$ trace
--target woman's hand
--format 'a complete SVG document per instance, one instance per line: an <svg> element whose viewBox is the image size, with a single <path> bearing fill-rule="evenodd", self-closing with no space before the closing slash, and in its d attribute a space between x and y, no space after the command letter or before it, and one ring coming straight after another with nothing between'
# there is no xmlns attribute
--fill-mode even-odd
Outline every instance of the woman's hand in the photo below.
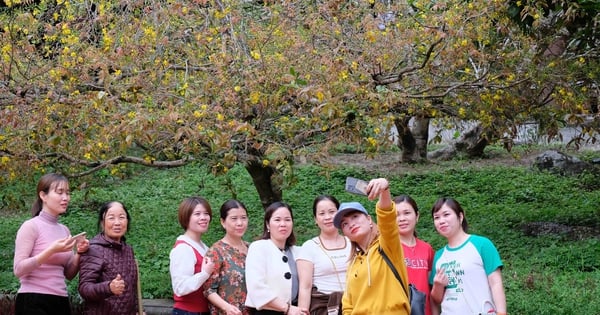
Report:
<svg viewBox="0 0 600 315"><path fill-rule="evenodd" d="M89 248L89 240L86 238L84 238L82 239L76 243L76 252L80 254L87 252Z"/></svg>
<svg viewBox="0 0 600 315"><path fill-rule="evenodd" d="M204 256L203 259L201 270L209 274L212 274L213 271L215 266L214 262L208 257Z"/></svg>
<svg viewBox="0 0 600 315"><path fill-rule="evenodd" d="M228 315L241 315L242 313L238 308L233 305L229 304L224 308L222 310Z"/></svg>
<svg viewBox="0 0 600 315"><path fill-rule="evenodd" d="M442 301L443 297L445 293L445 289L449 282L448 276L446 275L444 267L437 270L437 271L434 277L433 284L430 294L430 299L432 306L435 306L434 309L438 309Z"/></svg>
<svg viewBox="0 0 600 315"><path fill-rule="evenodd" d="M120 274L119 274L109 283L109 287L111 291L114 295L121 295L125 291L126 285L125 281L122 278Z"/></svg>
<svg viewBox="0 0 600 315"><path fill-rule="evenodd" d="M378 179L373 179L368 183L367 188L368 198L369 200L373 200L379 197L383 192L388 191L389 191L389 183L387 179L383 178L376 178Z"/></svg>
<svg viewBox="0 0 600 315"><path fill-rule="evenodd" d="M75 239L70 237L71 236L67 236L67 237L55 240L50 246L49 249L51 253L56 253L63 252L72 251L73 248L76 242L76 240Z"/></svg>
<svg viewBox="0 0 600 315"><path fill-rule="evenodd" d="M296 306L290 306L289 311L288 309L287 315L309 315L309 311L306 309L301 308Z"/></svg>
<svg viewBox="0 0 600 315"><path fill-rule="evenodd" d="M434 285L440 286L444 288L448 285L449 281L448 277L445 272L445 269L443 268L439 268L441 269L438 269L435 276L434 277L434 281L433 279Z"/></svg>

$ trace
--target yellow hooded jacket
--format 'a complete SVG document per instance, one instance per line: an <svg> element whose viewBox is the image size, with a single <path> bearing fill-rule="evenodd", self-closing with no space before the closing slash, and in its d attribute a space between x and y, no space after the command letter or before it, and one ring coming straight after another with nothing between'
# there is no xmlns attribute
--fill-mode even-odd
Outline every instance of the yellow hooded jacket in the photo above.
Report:
<svg viewBox="0 0 600 315"><path fill-rule="evenodd" d="M343 315L370 315L374 314L381 315L410 315L410 305L409 300L405 292L408 292L408 287L403 288L381 255L378 250L380 246L393 263L401 277L406 287L409 283L403 252L398 233L398 227L396 221L396 212L393 202L391 209L380 209L378 203L376 207L377 223L380 235L373 240L366 253L359 252L351 262L347 271L347 285L342 300Z"/></svg>

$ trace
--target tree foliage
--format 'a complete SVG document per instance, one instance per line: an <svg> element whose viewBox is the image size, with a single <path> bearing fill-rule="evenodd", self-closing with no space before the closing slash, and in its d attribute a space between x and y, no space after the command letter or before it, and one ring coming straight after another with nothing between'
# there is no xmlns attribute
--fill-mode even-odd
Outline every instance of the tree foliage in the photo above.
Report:
<svg viewBox="0 0 600 315"><path fill-rule="evenodd" d="M551 130L566 116L588 112L585 103L597 91L598 62L597 40L594 36L582 50L580 42L559 56L545 58L539 46L549 35L531 36L547 14L541 2L473 1L245 1L231 0L159 1L125 0L98 1L41 0L33 2L6 1L0 19L0 94L0 170L8 180L27 170L38 171L50 166L78 177L107 167L114 176L123 172L123 162L160 167L174 167L196 161L211 167L215 174L223 174L237 162L243 162L253 178L264 205L281 198L281 189L292 177L293 163L299 156L326 154L330 147L341 143L355 144L370 155L389 145L389 128L414 117L450 123L456 119L478 121L489 143L502 139L509 145L519 123L536 118ZM597 7L580 0L581 10L597 21ZM590 23L580 27L583 31L598 24ZM534 14L534 8L540 9L545 15Z"/></svg>

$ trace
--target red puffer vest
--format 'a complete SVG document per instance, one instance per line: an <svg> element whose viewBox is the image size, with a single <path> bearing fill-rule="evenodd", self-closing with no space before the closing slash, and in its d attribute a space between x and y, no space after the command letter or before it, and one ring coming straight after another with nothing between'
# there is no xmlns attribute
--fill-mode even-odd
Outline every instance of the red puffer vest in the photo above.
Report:
<svg viewBox="0 0 600 315"><path fill-rule="evenodd" d="M200 313L209 311L208 302L202 291L201 287L200 289L189 294L183 296L179 296L174 294L174 303L173 307L179 309L184 310L190 312L198 312ZM194 268L194 274L200 272L203 260L203 258L201 255L194 247L182 240L176 240L174 247L184 244L184 246L189 246L194 252L196 258L196 262Z"/></svg>

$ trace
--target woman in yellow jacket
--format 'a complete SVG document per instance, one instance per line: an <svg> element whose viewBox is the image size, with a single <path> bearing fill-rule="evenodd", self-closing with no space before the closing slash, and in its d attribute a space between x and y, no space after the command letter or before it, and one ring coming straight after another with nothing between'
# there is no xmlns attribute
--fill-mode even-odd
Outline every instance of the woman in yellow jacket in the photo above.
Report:
<svg viewBox="0 0 600 315"><path fill-rule="evenodd" d="M398 234L395 207L389 189L389 182L384 178L370 180L366 190L369 200L379 199L376 206L377 224L373 221L365 208L358 202L352 202L342 203L334 218L334 225L341 230L352 242L352 247L349 265L347 272L346 289L343 296L342 303L343 315L364 315L369 314L388 315L410 315L410 304L407 296L408 288L402 286L382 256L381 250L387 255L402 279L405 286L409 283L402 248Z"/></svg>

